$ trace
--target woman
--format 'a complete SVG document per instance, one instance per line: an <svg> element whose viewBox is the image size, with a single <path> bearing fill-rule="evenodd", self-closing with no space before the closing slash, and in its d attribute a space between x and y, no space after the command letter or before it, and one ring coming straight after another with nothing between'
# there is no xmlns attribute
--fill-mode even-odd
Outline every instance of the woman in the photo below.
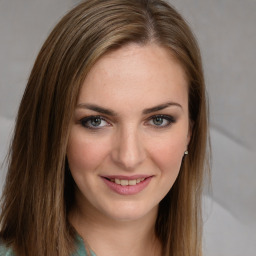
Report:
<svg viewBox="0 0 256 256"><path fill-rule="evenodd" d="M202 185L207 159L207 117L204 80L199 49L191 31L180 15L164 1L152 0L88 0L71 10L56 26L41 49L32 71L19 109L14 136L10 152L8 173L2 199L1 226L1 255L62 255L175 255L190 256L201 255L202 224L201 215L201 201Z"/></svg>

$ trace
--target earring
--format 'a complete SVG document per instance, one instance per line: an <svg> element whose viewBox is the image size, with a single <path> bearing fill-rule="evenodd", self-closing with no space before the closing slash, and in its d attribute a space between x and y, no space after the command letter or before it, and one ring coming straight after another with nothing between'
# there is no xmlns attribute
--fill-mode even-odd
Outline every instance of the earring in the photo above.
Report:
<svg viewBox="0 0 256 256"><path fill-rule="evenodd" d="M186 150L184 153L184 155L188 155L188 151Z"/></svg>

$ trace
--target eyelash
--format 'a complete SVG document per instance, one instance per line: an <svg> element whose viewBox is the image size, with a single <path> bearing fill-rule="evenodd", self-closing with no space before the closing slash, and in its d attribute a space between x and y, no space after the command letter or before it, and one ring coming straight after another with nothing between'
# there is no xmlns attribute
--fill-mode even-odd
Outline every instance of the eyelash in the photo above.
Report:
<svg viewBox="0 0 256 256"><path fill-rule="evenodd" d="M152 124L152 126L155 126L153 127L159 129L168 127L174 123L176 122L176 120L173 116L167 115L154 115L147 119L148 122L158 118L162 119L162 120L167 122L168 123L164 125L160 125Z"/></svg>
<svg viewBox="0 0 256 256"><path fill-rule="evenodd" d="M147 125L153 126L155 128L159 129L168 127L172 124L176 122L176 120L173 116L167 115L153 115L155 116L150 116L146 121ZM87 116L89 117L82 118L80 121L81 125L86 128L94 130L103 128L107 126L110 126L109 122L103 117L101 116ZM156 120L158 118L162 119L163 122L167 122L167 124L163 125L158 125L154 123L153 124L149 124L150 121L155 122L152 120ZM98 126L92 125L92 121L98 120L97 119L101 120L100 121L99 125L100 125L102 121L106 122L107 124L108 125ZM87 124L90 122L91 122L91 124Z"/></svg>
<svg viewBox="0 0 256 256"><path fill-rule="evenodd" d="M109 126L109 123L106 121L104 117L100 116L87 116L89 117L82 118L80 121L81 125L86 128L94 130L97 129L99 129L106 126L96 126L95 126L91 124L92 125L88 125L88 123L94 121L92 120L96 121L94 120L99 119L101 122L104 121L108 124L107 126Z"/></svg>

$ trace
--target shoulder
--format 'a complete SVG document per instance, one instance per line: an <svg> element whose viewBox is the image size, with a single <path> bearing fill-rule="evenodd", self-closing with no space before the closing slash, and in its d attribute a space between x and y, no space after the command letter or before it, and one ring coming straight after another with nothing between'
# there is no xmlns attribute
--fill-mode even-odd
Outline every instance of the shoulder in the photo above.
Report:
<svg viewBox="0 0 256 256"><path fill-rule="evenodd" d="M71 256L86 256L88 255L85 248L83 241L81 237L77 237L76 240L76 244L77 248L76 252ZM0 238L0 256L15 256L15 255L11 247L7 247ZM95 253L91 251L91 256L96 256Z"/></svg>
<svg viewBox="0 0 256 256"><path fill-rule="evenodd" d="M12 249L10 247L6 247L4 243L0 240L0 256L15 256Z"/></svg>

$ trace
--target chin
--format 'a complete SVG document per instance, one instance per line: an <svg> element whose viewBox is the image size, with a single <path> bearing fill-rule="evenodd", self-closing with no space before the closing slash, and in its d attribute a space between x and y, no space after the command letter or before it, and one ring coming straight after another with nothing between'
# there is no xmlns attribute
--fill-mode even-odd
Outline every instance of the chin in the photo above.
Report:
<svg viewBox="0 0 256 256"><path fill-rule="evenodd" d="M125 202L118 206L119 207L113 206L105 212L105 216L106 215L113 220L118 221L124 222L129 221L135 221L143 219L148 216L150 218L156 218L158 209L158 205L153 207L148 207L144 206L130 203ZM121 205L124 204L126 205Z"/></svg>

